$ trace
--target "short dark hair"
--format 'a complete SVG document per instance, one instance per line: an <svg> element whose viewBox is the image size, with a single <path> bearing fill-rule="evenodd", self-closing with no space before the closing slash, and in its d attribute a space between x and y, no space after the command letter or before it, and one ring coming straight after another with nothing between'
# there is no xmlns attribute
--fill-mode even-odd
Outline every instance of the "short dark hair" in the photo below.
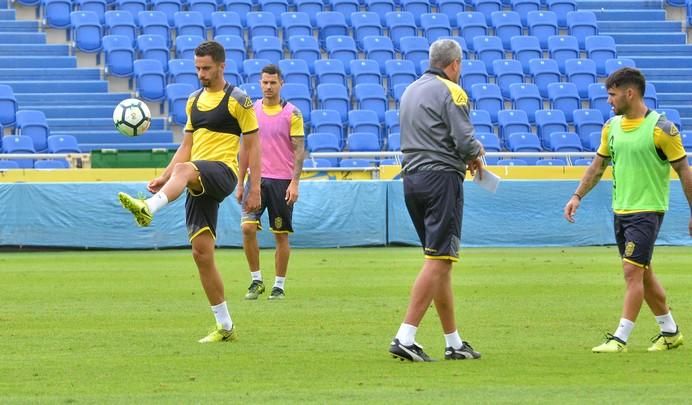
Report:
<svg viewBox="0 0 692 405"><path fill-rule="evenodd" d="M283 80L282 75L282 73L280 69L277 65L273 64L269 64L265 66L264 66L260 73L265 73L271 75L272 75L276 74L280 80Z"/></svg>
<svg viewBox="0 0 692 405"><path fill-rule="evenodd" d="M210 56L215 63L221 63L225 62L225 51L222 45L215 41L204 41L196 47L194 52L196 57Z"/></svg>
<svg viewBox="0 0 692 405"><path fill-rule="evenodd" d="M643 96L645 92L646 80L642 73L637 69L629 67L623 67L612 73L606 80L605 85L606 89L616 88L623 86L629 86L637 88L642 96Z"/></svg>

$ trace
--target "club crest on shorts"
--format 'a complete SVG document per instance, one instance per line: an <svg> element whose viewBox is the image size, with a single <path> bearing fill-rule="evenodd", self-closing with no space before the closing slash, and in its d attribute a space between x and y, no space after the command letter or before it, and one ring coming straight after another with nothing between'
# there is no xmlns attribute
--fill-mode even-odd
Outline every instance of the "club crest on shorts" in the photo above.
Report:
<svg viewBox="0 0 692 405"><path fill-rule="evenodd" d="M281 229L283 224L282 218L280 217L276 217L274 220L274 229Z"/></svg>
<svg viewBox="0 0 692 405"><path fill-rule="evenodd" d="M624 256L627 257L631 257L634 252L636 246L634 242L631 241L626 243L625 248Z"/></svg>

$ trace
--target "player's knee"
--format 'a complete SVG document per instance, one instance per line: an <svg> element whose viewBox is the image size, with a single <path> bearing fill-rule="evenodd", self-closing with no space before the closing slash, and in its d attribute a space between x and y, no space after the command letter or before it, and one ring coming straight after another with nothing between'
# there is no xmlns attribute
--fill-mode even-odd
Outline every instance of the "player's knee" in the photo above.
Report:
<svg viewBox="0 0 692 405"><path fill-rule="evenodd" d="M173 169L173 173L171 173L175 176L180 176L184 178L189 179L195 175L195 170L193 166L189 164L185 163L176 163Z"/></svg>
<svg viewBox="0 0 692 405"><path fill-rule="evenodd" d="M198 264L206 263L213 259L213 249L210 249L205 246L192 246L192 253L194 261Z"/></svg>
<svg viewBox="0 0 692 405"><path fill-rule="evenodd" d="M257 230L257 225L254 223L242 223L241 228L242 234L244 238L252 238L256 236Z"/></svg>

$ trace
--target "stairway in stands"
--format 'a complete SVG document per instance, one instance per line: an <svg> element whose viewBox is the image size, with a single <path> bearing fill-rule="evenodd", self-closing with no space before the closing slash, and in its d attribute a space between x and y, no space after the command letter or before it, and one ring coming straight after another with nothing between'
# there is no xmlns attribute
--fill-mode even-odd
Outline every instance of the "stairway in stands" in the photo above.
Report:
<svg viewBox="0 0 692 405"><path fill-rule="evenodd" d="M141 137L127 138L116 132L112 120L113 109L118 102L133 95L129 92L109 92L109 81L103 78L103 67L78 67L78 58L71 54L68 42L60 44L48 44L46 33L41 30L38 19L17 19L17 9L0 9L0 84L6 84L12 87L20 110L42 110L46 115L51 135L69 134L76 137L84 153L96 148L108 147L107 143L133 143L151 145L167 138L169 143L173 138L172 132L166 128L166 119L159 117L153 119L150 131ZM34 9L21 10L22 17L33 16ZM6 128L4 134L10 134L14 129ZM152 113L158 112L156 107Z"/></svg>
<svg viewBox="0 0 692 405"><path fill-rule="evenodd" d="M670 19L676 10L665 4L665 0L578 0L577 5L579 10L593 10L597 16L600 34L612 36L616 40L618 57L633 59L637 67L641 69L648 81L655 85L659 108L673 108L678 110L682 119L683 130L692 130L692 45L688 44L685 23L679 19Z"/></svg>

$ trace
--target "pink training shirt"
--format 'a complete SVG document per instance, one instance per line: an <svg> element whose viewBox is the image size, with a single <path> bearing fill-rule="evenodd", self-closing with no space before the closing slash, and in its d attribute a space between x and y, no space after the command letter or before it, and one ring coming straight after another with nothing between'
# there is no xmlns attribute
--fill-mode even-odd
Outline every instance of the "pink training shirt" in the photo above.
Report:
<svg viewBox="0 0 692 405"><path fill-rule="evenodd" d="M291 126L291 118L295 107L287 101L280 113L276 115L268 115L264 112L261 99L255 102L254 107L259 126L259 131L261 147L262 173L263 178L291 180L293 178L294 162L294 156L293 147L290 134Z"/></svg>

